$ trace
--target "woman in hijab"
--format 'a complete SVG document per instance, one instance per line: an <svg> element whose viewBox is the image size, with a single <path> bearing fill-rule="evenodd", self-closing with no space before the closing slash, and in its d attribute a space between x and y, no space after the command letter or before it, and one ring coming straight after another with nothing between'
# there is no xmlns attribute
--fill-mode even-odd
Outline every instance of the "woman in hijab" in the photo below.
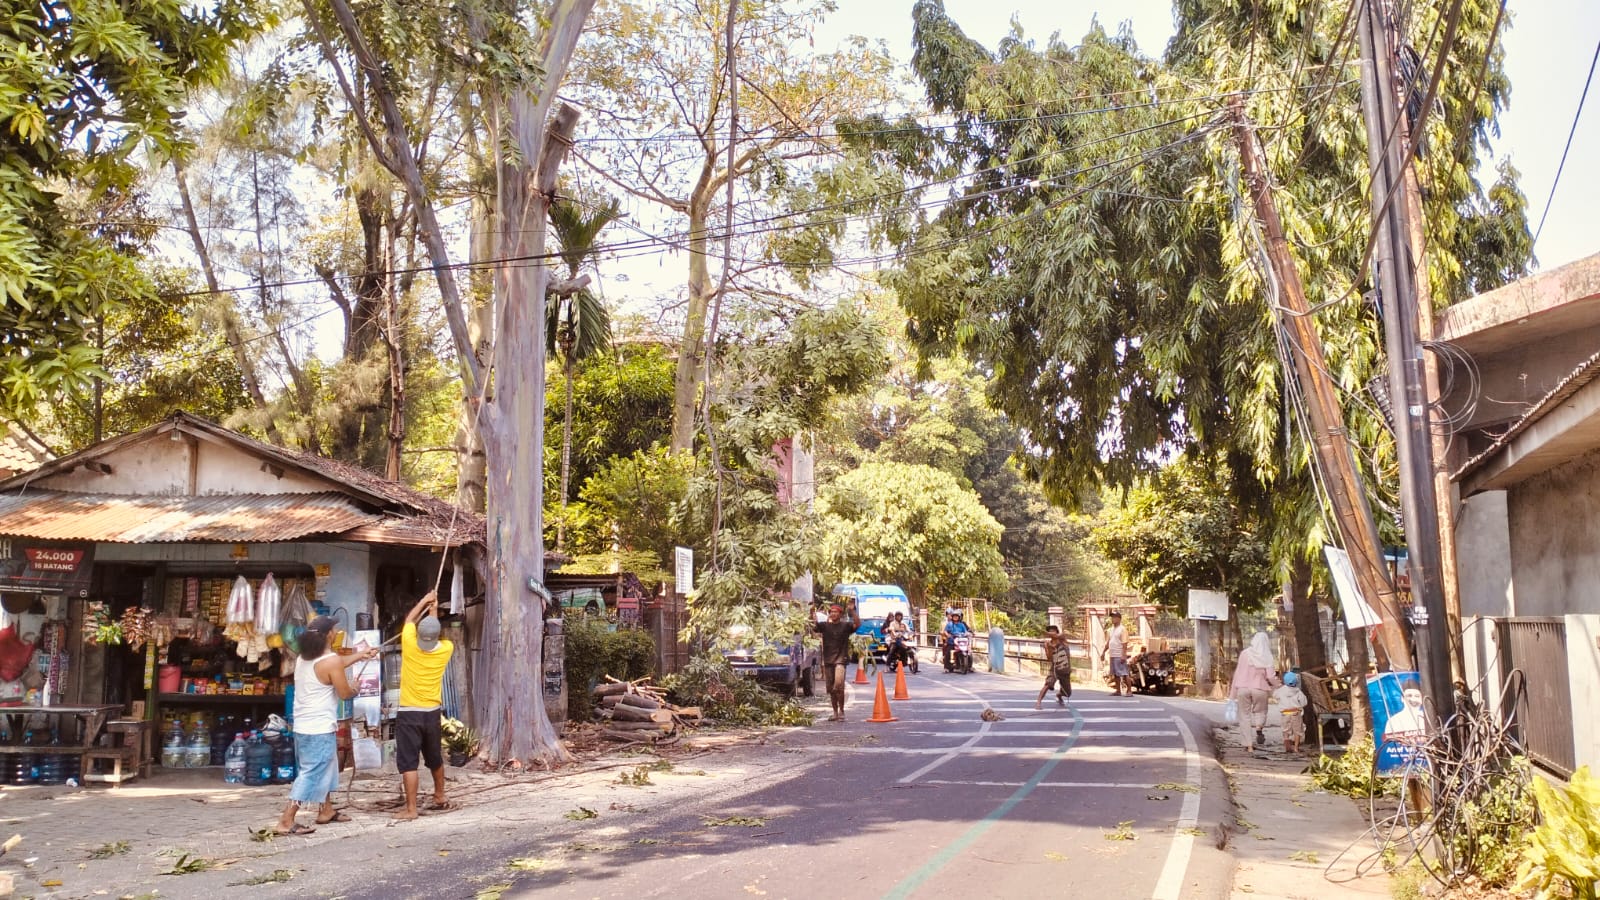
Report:
<svg viewBox="0 0 1600 900"><path fill-rule="evenodd" d="M1269 635L1258 631L1252 638L1249 646L1240 654L1230 688L1230 697L1238 702L1241 725L1247 725L1255 730L1254 744L1265 747L1266 741L1263 730L1266 722L1269 696L1279 682L1276 673L1274 656Z"/></svg>

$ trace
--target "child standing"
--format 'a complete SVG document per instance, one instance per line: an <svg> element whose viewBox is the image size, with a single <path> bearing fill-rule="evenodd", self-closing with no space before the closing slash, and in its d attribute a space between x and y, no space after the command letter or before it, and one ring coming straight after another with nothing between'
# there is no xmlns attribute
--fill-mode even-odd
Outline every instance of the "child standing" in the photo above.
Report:
<svg viewBox="0 0 1600 900"><path fill-rule="evenodd" d="M1280 708L1285 753L1298 753L1305 734L1304 711L1307 704L1306 696L1299 687L1299 679L1297 674L1293 671L1282 674L1282 685L1275 689L1273 696Z"/></svg>

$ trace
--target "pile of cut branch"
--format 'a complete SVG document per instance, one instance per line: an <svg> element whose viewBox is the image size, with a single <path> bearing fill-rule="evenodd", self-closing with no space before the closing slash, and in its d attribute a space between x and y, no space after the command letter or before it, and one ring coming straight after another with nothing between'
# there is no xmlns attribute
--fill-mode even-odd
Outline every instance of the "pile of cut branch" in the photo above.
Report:
<svg viewBox="0 0 1600 900"><path fill-rule="evenodd" d="M631 742L653 741L676 734L681 727L692 727L700 723L702 710L698 707L680 707L669 702L661 689L650 684L650 676L633 681L622 681L606 675L606 683L595 686L594 693L602 721L602 736L612 740Z"/></svg>

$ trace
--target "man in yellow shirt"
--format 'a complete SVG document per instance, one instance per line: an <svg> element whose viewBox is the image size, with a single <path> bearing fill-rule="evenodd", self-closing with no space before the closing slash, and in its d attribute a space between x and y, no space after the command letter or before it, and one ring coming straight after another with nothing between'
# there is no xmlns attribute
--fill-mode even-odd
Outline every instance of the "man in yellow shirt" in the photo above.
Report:
<svg viewBox="0 0 1600 900"><path fill-rule="evenodd" d="M406 806L396 817L404 821L417 819L418 769L419 757L432 772L434 784L432 809L447 809L441 735L442 681L454 648L451 641L439 639L440 623L437 617L437 596L430 590L407 615L401 634L401 673L399 706L396 722L396 763L403 780Z"/></svg>

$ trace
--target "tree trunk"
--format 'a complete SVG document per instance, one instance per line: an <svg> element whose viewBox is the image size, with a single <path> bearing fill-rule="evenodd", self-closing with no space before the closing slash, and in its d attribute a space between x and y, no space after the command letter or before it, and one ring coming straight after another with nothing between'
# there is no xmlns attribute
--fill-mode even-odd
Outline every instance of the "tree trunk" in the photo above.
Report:
<svg viewBox="0 0 1600 900"><path fill-rule="evenodd" d="M223 293L187 187L186 171L180 158L175 156L172 163L175 175L175 181L188 231L208 288L215 296L215 306L222 327L224 340L230 348L246 391L256 409L266 409L266 401L254 363L245 350L242 329L231 295ZM266 428L268 438L275 443L280 441L275 426L269 419Z"/></svg>
<svg viewBox="0 0 1600 900"><path fill-rule="evenodd" d="M528 685L542 685L543 597L531 588L543 589L543 468L546 347L545 297L550 273L549 266L510 262L499 269L498 326L494 351L494 371L499 373L492 402L483 411L482 433L487 465L491 579L486 600L482 690L476 691L485 755L492 764L560 763L571 759L546 715L539 691L529 692ZM498 190L502 260L540 260L544 255L549 202L578 117L576 109L563 105L546 133L544 119L547 104L521 94L510 97L507 108L520 159L502 164ZM552 25L552 43L565 47L548 70L547 95L552 96L592 0L578 0L561 8L569 17Z"/></svg>
<svg viewBox="0 0 1600 900"><path fill-rule="evenodd" d="M570 460L572 443L572 417L574 362L572 357L573 344L569 341L565 348L563 357L564 369L564 401L562 447L560 477L560 508L561 516L558 522L556 547L557 551L564 551L567 506L569 497Z"/></svg>
<svg viewBox="0 0 1600 900"><path fill-rule="evenodd" d="M1302 669L1314 669L1326 665L1326 652L1321 632L1316 598L1311 594L1312 570L1310 560L1298 558L1291 563L1289 586L1289 593L1292 604L1291 620L1293 624L1297 662Z"/></svg>
<svg viewBox="0 0 1600 900"><path fill-rule="evenodd" d="M688 307L675 370L671 451L693 450L698 396L704 374L705 332L709 302L714 291L709 275L707 230L708 223L707 202L697 193L691 202L688 221L689 252Z"/></svg>
<svg viewBox="0 0 1600 900"><path fill-rule="evenodd" d="M1371 713L1366 694L1366 678L1370 662L1366 629L1350 630L1346 629L1345 634L1349 661L1346 671L1350 685L1350 701L1352 716L1352 726L1351 743L1358 742L1371 734Z"/></svg>

